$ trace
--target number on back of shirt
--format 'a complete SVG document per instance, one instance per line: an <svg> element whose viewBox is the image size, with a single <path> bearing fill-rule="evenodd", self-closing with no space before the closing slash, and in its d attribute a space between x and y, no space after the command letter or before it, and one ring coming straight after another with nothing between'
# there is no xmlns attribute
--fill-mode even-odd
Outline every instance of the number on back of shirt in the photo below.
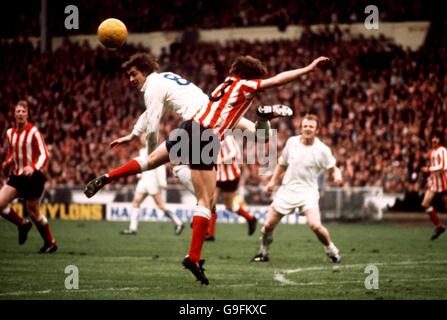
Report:
<svg viewBox="0 0 447 320"><path fill-rule="evenodd" d="M178 85L189 85L191 82L175 74L171 73L163 73L163 77L169 80L175 81Z"/></svg>

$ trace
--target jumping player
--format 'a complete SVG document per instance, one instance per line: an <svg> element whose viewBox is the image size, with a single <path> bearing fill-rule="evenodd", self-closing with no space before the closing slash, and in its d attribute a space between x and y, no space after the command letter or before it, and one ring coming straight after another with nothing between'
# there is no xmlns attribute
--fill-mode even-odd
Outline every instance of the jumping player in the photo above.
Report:
<svg viewBox="0 0 447 320"><path fill-rule="evenodd" d="M213 204L216 181L216 173L215 166L220 146L220 142L226 131L235 128L243 116L248 111L256 94L261 90L283 85L297 79L301 76L314 71L319 63L330 59L321 56L306 67L283 72L271 78L262 80L267 73L266 69L259 60L250 56L241 56L236 59L230 68L230 74L223 83L214 90L208 102L204 103L191 119L183 122L180 127L172 132L166 142L162 143L147 157L143 158L139 157L130 161L124 165L90 181L85 188L85 193L88 197L92 196L105 185L121 177L137 174L146 170L150 170L170 161L177 163L186 160L191 168L191 176L197 200L197 205L193 212L193 218L192 225L193 229L192 238L189 254L183 259L183 265L194 274L197 279L203 284L209 284L203 268L203 260L200 259L201 251L206 234ZM177 150L185 151L179 158Z"/></svg>

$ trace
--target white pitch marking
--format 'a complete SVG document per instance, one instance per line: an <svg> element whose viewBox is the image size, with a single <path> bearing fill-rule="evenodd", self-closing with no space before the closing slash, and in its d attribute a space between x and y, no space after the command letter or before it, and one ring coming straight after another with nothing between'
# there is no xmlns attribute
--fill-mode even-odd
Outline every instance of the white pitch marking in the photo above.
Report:
<svg viewBox="0 0 447 320"><path fill-rule="evenodd" d="M80 292L84 293L88 292L113 291L131 291L138 292L136 291L154 290L154 287L130 287L116 288L110 287L112 288L95 288L85 289L65 290L67 289L61 290L53 290L49 289L47 290L31 291L33 290L28 291L24 291L6 292L0 293L0 296L14 296L35 295L41 295L53 293L58 294L64 293L75 294ZM218 287L249 287L256 286L256 284L251 284L247 283L247 284L232 284L215 285ZM158 289L162 289L159 286Z"/></svg>
<svg viewBox="0 0 447 320"><path fill-rule="evenodd" d="M431 264L442 264L447 263L447 260L435 261L431 260L429 261L411 261L389 262L391 263L382 262L372 263L343 265L329 266L317 266L301 268L285 270L283 271L275 271L274 276L274 280L278 281L283 284L294 285L306 286L315 285L324 285L329 284L326 282L320 282L300 283L287 279L285 275L288 274L311 271L331 270L335 270L351 268L362 268L369 264L373 264L378 266L389 265L408 265ZM409 279L395 280L394 281L406 282L419 281L434 281L441 280L439 281L447 280L447 278L428 278L426 279L417 279L413 280ZM337 281L337 283L359 283L362 281Z"/></svg>

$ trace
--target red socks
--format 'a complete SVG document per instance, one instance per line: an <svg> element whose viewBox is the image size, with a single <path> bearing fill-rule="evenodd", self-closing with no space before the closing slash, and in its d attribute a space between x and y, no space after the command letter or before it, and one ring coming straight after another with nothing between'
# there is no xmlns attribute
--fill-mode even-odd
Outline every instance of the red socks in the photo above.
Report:
<svg viewBox="0 0 447 320"><path fill-rule="evenodd" d="M141 167L139 163L134 159L133 159L129 161L129 162L122 166L112 170L107 173L108 177L110 180L114 180L119 178L126 177L140 173L141 173Z"/></svg>
<svg viewBox="0 0 447 320"><path fill-rule="evenodd" d="M439 217L435 209L434 208L430 208L432 209L427 211L427 212L431 220L436 227L437 228L441 227L442 225L440 221Z"/></svg>
<svg viewBox="0 0 447 320"><path fill-rule="evenodd" d="M216 212L212 212L211 215L211 217L209 221L208 230L207 232L208 236L213 237L215 237L215 227L217 219L217 214Z"/></svg>
<svg viewBox="0 0 447 320"><path fill-rule="evenodd" d="M9 213L5 214L7 213L2 212L1 215L7 220L18 226L21 225L25 223L25 220L17 214L17 213L14 209L10 207L9 209Z"/></svg>
<svg viewBox="0 0 447 320"><path fill-rule="evenodd" d="M237 212L237 214L243 217L248 221L253 221L254 217L255 216L253 216L246 210L241 206L240 206Z"/></svg>
<svg viewBox="0 0 447 320"><path fill-rule="evenodd" d="M208 228L209 219L198 215L194 215L192 222L192 238L189 251L189 257L192 262L197 263L199 262L201 256L201 252Z"/></svg>
<svg viewBox="0 0 447 320"><path fill-rule="evenodd" d="M31 215L31 220L33 221L37 228L41 236L46 244L54 244L55 240L50 229L49 223L45 217L41 216L39 220L32 216Z"/></svg>

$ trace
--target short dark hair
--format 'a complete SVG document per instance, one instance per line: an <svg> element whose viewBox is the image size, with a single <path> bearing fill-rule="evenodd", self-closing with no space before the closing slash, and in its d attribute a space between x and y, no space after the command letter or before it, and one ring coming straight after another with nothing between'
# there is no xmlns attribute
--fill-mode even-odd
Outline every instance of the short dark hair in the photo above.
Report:
<svg viewBox="0 0 447 320"><path fill-rule="evenodd" d="M132 55L129 59L129 60L122 64L122 67L127 71L128 71L133 67L134 67L147 76L148 75L155 71L159 71L159 65L155 58L151 55L146 53L139 53Z"/></svg>
<svg viewBox="0 0 447 320"><path fill-rule="evenodd" d="M441 144L444 144L445 140L445 136L443 132L440 130L436 130L432 131L432 132L430 136L430 139L434 138L432 137L437 137L440 141Z"/></svg>
<svg viewBox="0 0 447 320"><path fill-rule="evenodd" d="M27 101L23 100L19 100L15 106L14 109L18 106L22 106L23 107L29 112L29 106Z"/></svg>
<svg viewBox="0 0 447 320"><path fill-rule="evenodd" d="M243 79L261 79L267 75L267 70L266 68L259 59L246 55L248 56L240 56L236 58L232 65L230 69L230 75L235 75Z"/></svg>
<svg viewBox="0 0 447 320"><path fill-rule="evenodd" d="M302 126L302 124L304 120L308 120L315 121L317 125L317 130L320 126L320 124L318 116L314 114L305 114L302 119L301 122L300 126Z"/></svg>

